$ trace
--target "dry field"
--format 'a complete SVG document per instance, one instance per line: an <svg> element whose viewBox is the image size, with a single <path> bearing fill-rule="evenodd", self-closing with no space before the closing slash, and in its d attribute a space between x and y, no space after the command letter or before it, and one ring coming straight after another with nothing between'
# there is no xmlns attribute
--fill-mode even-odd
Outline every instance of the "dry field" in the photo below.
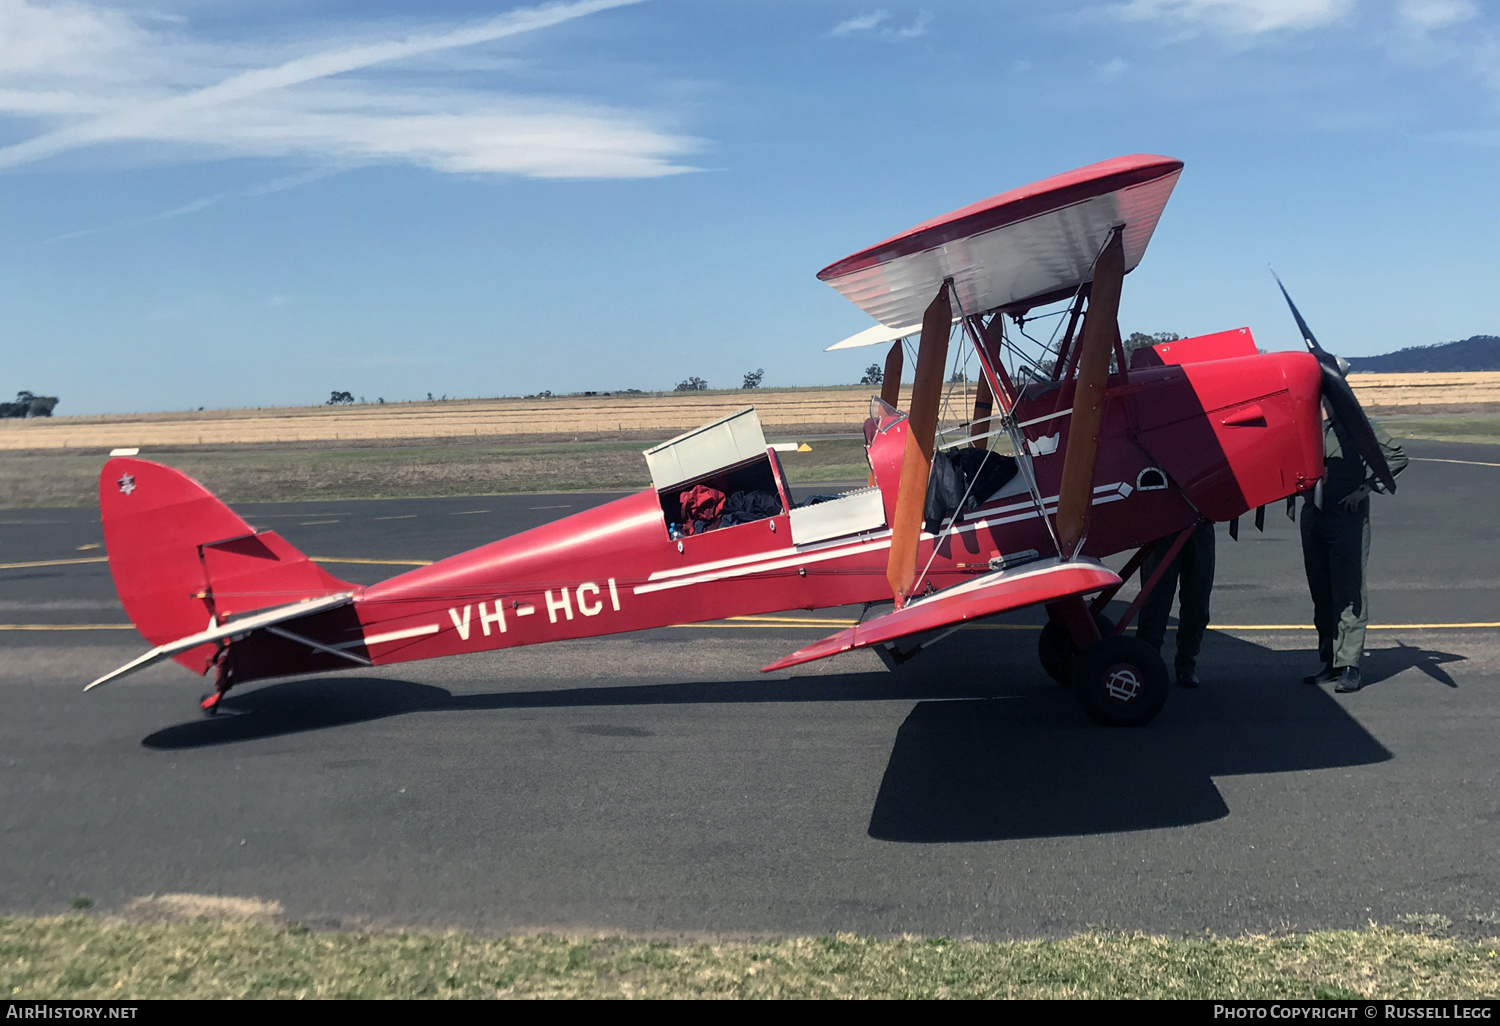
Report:
<svg viewBox="0 0 1500 1026"><path fill-rule="evenodd" d="M1379 416L1500 414L1500 372L1473 372L1469 373L1355 374L1348 378L1361 403L1371 415Z"/></svg>
<svg viewBox="0 0 1500 1026"><path fill-rule="evenodd" d="M313 442L360 443L446 439L506 439L557 440L662 439L727 415L753 403L769 435L855 432L868 414L869 387L852 386L843 388L740 391L422 402L103 416L0 421L0 450L90 449L281 444Z"/></svg>
<svg viewBox="0 0 1500 1026"><path fill-rule="evenodd" d="M117 447L168 448L340 442L353 445L426 440L591 440L660 439L729 414L753 402L769 435L854 433L867 414L869 387L830 388L480 400L98 416L0 421L0 450L106 450ZM1500 372L1463 374L1356 375L1350 379L1363 404L1375 415L1500 413Z"/></svg>
<svg viewBox="0 0 1500 1026"><path fill-rule="evenodd" d="M151 449L143 455L188 474L227 502L285 501L545 492L635 490L650 484L641 442L511 443L501 445L443 440L436 444L372 444L362 447L326 446ZM0 508L91 506L96 503L99 474L107 458L102 451L71 449L0 454ZM792 483L860 481L868 473L861 439L855 438L814 440L811 453L786 453L782 463Z"/></svg>

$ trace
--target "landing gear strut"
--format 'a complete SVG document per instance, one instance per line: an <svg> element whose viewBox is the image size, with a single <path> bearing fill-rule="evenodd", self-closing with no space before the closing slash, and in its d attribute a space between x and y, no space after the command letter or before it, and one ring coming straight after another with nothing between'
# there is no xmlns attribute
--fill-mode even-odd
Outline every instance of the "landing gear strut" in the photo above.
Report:
<svg viewBox="0 0 1500 1026"><path fill-rule="evenodd" d="M1038 643L1039 660L1045 672L1056 682L1065 686L1071 686L1073 679L1073 671L1080 651L1065 622L1051 617L1041 630ZM1096 614L1094 620L1101 638L1113 635L1115 624L1105 616Z"/></svg>

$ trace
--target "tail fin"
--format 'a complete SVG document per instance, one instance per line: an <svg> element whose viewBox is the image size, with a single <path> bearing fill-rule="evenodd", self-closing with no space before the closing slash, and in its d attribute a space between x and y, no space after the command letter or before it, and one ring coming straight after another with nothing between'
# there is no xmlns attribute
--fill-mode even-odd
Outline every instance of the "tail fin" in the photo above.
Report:
<svg viewBox="0 0 1500 1026"><path fill-rule="evenodd" d="M273 531L257 532L200 484L176 470L144 460L116 457L105 464L100 477L100 510L111 571L122 603L133 623L153 646L162 646L200 632L230 616L358 589L324 571ZM211 643L172 655L176 661L202 675L210 668L218 647Z"/></svg>

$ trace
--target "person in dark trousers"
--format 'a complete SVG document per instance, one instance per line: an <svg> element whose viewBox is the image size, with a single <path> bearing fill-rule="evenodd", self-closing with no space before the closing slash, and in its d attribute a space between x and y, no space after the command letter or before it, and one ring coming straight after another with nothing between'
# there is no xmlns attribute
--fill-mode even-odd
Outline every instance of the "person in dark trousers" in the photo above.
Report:
<svg viewBox="0 0 1500 1026"><path fill-rule="evenodd" d="M1337 693L1358 692L1362 685L1359 666L1363 652L1368 618L1366 577L1370 544L1370 494L1386 490L1357 452L1337 421L1324 419L1325 475L1304 501L1301 528L1304 562L1313 604L1322 670L1303 679L1306 684L1334 683ZM1392 476L1400 473L1409 463L1405 453L1380 424L1370 421Z"/></svg>
<svg viewBox="0 0 1500 1026"><path fill-rule="evenodd" d="M1209 602L1215 574L1215 526L1206 520L1197 526L1139 611L1136 636L1161 651L1174 598L1180 593L1179 619L1174 660L1175 676L1179 686L1194 688L1201 684L1195 664L1210 618ZM1171 548L1176 535L1161 539L1147 556L1140 569L1143 588Z"/></svg>

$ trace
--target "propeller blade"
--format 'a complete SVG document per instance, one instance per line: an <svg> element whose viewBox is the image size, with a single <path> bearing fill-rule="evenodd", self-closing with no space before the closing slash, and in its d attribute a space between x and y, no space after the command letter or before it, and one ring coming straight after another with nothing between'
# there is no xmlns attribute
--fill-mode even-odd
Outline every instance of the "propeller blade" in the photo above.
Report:
<svg viewBox="0 0 1500 1026"><path fill-rule="evenodd" d="M1229 520L1228 532L1232 540L1237 542L1239 537L1239 517L1237 516Z"/></svg>
<svg viewBox="0 0 1500 1026"><path fill-rule="evenodd" d="M1256 508L1254 523L1255 527L1258 532L1263 533L1265 528L1265 514L1266 507L1262 505Z"/></svg>
<svg viewBox="0 0 1500 1026"><path fill-rule="evenodd" d="M1117 331L1117 319L1125 266L1122 233L1116 229L1096 262L1088 309L1078 344L1080 352L1072 413L1058 499L1057 533L1063 559L1071 559L1083 542L1092 495L1092 483L1097 447L1097 437L1103 414L1103 393L1108 379L1110 359Z"/></svg>
<svg viewBox="0 0 1500 1026"><path fill-rule="evenodd" d="M1386 461L1381 447L1367 416L1349 384L1336 358L1319 345L1273 268L1272 273L1311 352L1319 361L1323 382L1322 393L1331 417L1387 491L1394 494L1396 488L1395 479Z"/></svg>
<svg viewBox="0 0 1500 1026"><path fill-rule="evenodd" d="M1271 272L1289 308L1310 352L1321 355L1327 355L1319 344L1275 271L1271 267Z"/></svg>
<svg viewBox="0 0 1500 1026"><path fill-rule="evenodd" d="M915 581L919 538L923 525L925 503L932 460L952 318L948 284L946 281L924 313L905 441L905 448L893 518L887 577L898 609L902 608Z"/></svg>
<svg viewBox="0 0 1500 1026"><path fill-rule="evenodd" d="M1396 489L1395 479L1386 461L1381 447L1367 416L1344 376L1337 367L1322 364L1323 396L1332 418L1343 431L1355 450L1389 493L1394 493Z"/></svg>

